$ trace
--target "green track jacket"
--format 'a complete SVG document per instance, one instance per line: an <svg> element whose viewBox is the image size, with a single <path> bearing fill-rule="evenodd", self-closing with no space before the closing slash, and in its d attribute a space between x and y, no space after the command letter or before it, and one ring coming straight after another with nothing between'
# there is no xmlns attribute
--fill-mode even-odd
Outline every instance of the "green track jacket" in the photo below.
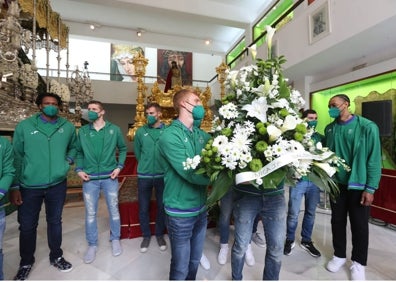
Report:
<svg viewBox="0 0 396 282"><path fill-rule="evenodd" d="M163 199L166 213L171 216L184 217L192 217L206 211L207 187L210 179L204 175L197 175L194 170L184 170L183 165L187 158L192 158L196 155L199 155L209 139L210 135L204 131L195 127L192 132L182 123L178 120L174 120L170 126L166 128L159 140L159 150L164 159L165 169L165 187Z"/></svg>
<svg viewBox="0 0 396 282"><path fill-rule="evenodd" d="M13 139L14 157L14 164L16 171L15 182L25 188L46 188L57 184L65 180L70 166L76 154L76 133L74 125L62 117L59 117L53 125L53 130L50 132L46 132L39 127L43 122L40 112L22 121L16 126Z"/></svg>
<svg viewBox="0 0 396 282"><path fill-rule="evenodd" d="M100 155L97 155L89 138L90 130L96 130L92 128L92 123L85 125L79 129L78 136L77 148L76 171L84 171L93 179L108 178L114 169L118 167L122 169L126 160L127 148L125 144L124 138L119 127L107 121L106 120L105 127L101 130L105 130L103 144L103 149ZM118 150L118 161L116 156L117 148Z"/></svg>

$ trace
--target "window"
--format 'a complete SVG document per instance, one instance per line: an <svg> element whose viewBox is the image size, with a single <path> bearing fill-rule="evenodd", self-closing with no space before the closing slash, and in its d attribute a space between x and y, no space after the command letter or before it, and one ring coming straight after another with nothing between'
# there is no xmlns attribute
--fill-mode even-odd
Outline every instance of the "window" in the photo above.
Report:
<svg viewBox="0 0 396 282"><path fill-rule="evenodd" d="M237 43L235 47L227 54L226 59L226 63L230 66L231 70L235 65L236 63L234 60L239 57L240 60L241 58L242 60L243 56L241 56L242 52L246 49L246 42L244 37L243 39ZM231 63L232 61L232 65L229 65Z"/></svg>

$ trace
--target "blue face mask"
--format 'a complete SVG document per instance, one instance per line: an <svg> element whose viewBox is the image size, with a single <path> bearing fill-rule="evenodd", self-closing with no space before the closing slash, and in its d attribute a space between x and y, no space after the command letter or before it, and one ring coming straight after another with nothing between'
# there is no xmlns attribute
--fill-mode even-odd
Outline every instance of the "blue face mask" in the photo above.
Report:
<svg viewBox="0 0 396 282"><path fill-rule="evenodd" d="M155 124L157 120L156 119L154 116L148 115L147 118L147 124L150 126Z"/></svg>
<svg viewBox="0 0 396 282"><path fill-rule="evenodd" d="M336 107L331 107L330 109L329 107L328 113L329 111L329 116L332 118L338 118L340 115L340 109Z"/></svg>
<svg viewBox="0 0 396 282"><path fill-rule="evenodd" d="M203 106L201 105L196 105L194 106L190 103L186 101L189 105L193 106L192 113L191 111L194 120L202 120L204 118L205 114L205 110Z"/></svg>
<svg viewBox="0 0 396 282"><path fill-rule="evenodd" d="M192 111L192 115L194 120L202 120L205 115L205 110L203 106L201 105L198 105L194 106L194 107Z"/></svg>
<svg viewBox="0 0 396 282"><path fill-rule="evenodd" d="M91 121L96 121L98 118L99 117L97 112L92 111L88 111L88 119Z"/></svg>
<svg viewBox="0 0 396 282"><path fill-rule="evenodd" d="M317 120L309 120L307 121L308 127L315 128L317 125Z"/></svg>
<svg viewBox="0 0 396 282"><path fill-rule="evenodd" d="M53 117L57 115L58 113L58 108L56 106L52 105L48 105L43 108L43 112L46 116L50 117Z"/></svg>

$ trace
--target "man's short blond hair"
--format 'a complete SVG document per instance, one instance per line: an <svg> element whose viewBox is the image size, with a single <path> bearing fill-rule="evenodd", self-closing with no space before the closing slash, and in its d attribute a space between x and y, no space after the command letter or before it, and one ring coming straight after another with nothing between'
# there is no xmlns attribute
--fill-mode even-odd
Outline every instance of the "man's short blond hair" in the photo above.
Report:
<svg viewBox="0 0 396 282"><path fill-rule="evenodd" d="M190 94L197 95L195 96L199 97L199 95L197 91L193 88L184 88L175 93L175 94L173 98L173 104L176 111L179 112L181 102Z"/></svg>

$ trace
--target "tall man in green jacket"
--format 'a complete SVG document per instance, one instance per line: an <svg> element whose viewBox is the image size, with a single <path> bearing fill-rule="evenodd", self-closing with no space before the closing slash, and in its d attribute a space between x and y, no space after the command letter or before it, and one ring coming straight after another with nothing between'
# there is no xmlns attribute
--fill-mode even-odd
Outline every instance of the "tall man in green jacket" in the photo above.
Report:
<svg viewBox="0 0 396 282"><path fill-rule="evenodd" d="M337 94L330 99L328 104L330 117L336 119L325 127L325 140L326 146L344 160L351 169L350 171L343 170L337 171L336 178L340 192L339 196L331 204L332 215L331 220L333 240L334 255L327 265L327 271L336 272L346 263L346 250L347 234L346 230L348 214L350 222L352 237L351 276L352 280L365 280L365 267L367 263L369 230L368 221L370 214L370 207L374 198L374 192L378 188L381 175L381 147L378 126L373 122L363 117L351 114L349 110L350 100L346 94Z"/></svg>
<svg viewBox="0 0 396 282"><path fill-rule="evenodd" d="M198 94L192 89L183 89L174 94L173 103L175 108L178 113L178 117L170 126L166 128L159 141L160 152L165 160L165 177L164 206L166 214L167 226L172 253L169 280L195 280L203 249L205 239L207 223L207 211L206 207L207 193L207 186L209 182L209 178L203 175L197 175L194 170L185 170L183 164L186 160L200 154L210 137L206 132L193 125L195 120L203 119L205 112Z"/></svg>
<svg viewBox="0 0 396 282"><path fill-rule="evenodd" d="M118 205L118 192L119 186L117 177L124 165L127 150L123 136L119 127L104 119L105 111L103 104L99 101L90 101L88 104L88 116L90 123L80 128L78 134L76 171L83 181L83 196L85 204L85 226L86 238L88 242L88 248L83 259L85 263L91 263L95 260L98 242L97 218L96 220L100 191L104 194L109 214L110 228L110 238L113 256L118 256L123 252L120 243L120 231L121 227L119 210ZM118 149L118 160L116 155Z"/></svg>
<svg viewBox="0 0 396 282"><path fill-rule="evenodd" d="M165 214L163 206L164 174L164 170L162 162L159 156L158 141L165 128L165 124L161 120L162 111L160 105L156 103L151 103L146 106L147 124L138 129L134 138L134 151L138 164L137 170L138 176L138 192L139 214L139 220L141 229L143 236L143 240L140 246L140 251L143 253L147 251L149 246L151 237L150 224L150 202L153 188L155 188L155 194L157 206L157 211L155 229L155 233L158 245L161 251L165 251L167 246L163 236L165 231Z"/></svg>
<svg viewBox="0 0 396 282"><path fill-rule="evenodd" d="M27 279L35 260L34 254L36 249L37 229L41 207L44 200L46 209L47 237L50 252L49 256L50 264L62 272L72 271L72 264L64 259L61 247L62 239L62 212L66 196L67 184L66 177L76 153L75 143L77 138L74 125L58 115L59 108L62 104L61 98L57 95L52 93L44 93L37 97L36 102L40 112L22 121L16 126L13 138L13 143L16 174L15 181L19 188L11 188L10 201L18 207L18 218L20 234L19 239L19 244L21 260L19 269L14 279L19 280Z"/></svg>

